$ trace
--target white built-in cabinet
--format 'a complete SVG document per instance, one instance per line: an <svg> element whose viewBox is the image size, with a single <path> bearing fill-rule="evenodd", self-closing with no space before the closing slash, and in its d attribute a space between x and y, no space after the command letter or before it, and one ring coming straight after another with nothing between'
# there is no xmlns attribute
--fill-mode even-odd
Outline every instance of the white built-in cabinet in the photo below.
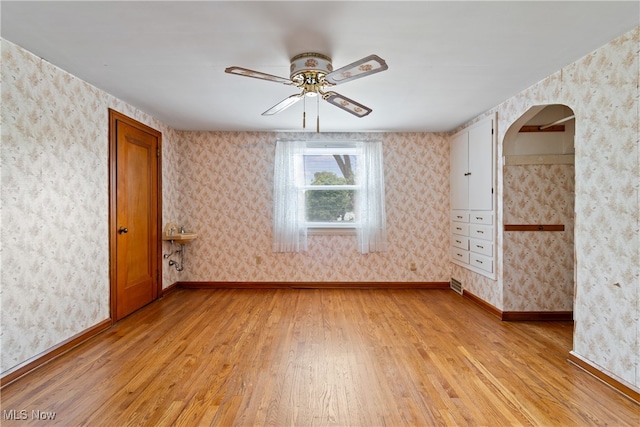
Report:
<svg viewBox="0 0 640 427"><path fill-rule="evenodd" d="M491 278L495 278L495 226L494 203L494 167L495 131L496 115L494 114L455 134L451 139L450 152L450 195L451 217L451 260L456 264Z"/></svg>

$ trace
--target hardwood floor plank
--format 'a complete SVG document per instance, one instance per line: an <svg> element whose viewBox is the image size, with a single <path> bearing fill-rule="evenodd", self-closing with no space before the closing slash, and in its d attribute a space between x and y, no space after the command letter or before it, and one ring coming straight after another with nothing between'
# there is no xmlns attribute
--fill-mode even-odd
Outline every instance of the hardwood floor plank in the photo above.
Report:
<svg viewBox="0 0 640 427"><path fill-rule="evenodd" d="M95 338L2 389L3 426L45 425L35 419L12 420L10 410L53 411L57 417L46 425L127 426L453 426L500 425L529 426L598 425L640 426L640 407L567 361L572 339L572 322L502 322L470 301L448 290L401 289L235 289L193 290L177 289L158 301L129 316Z"/></svg>

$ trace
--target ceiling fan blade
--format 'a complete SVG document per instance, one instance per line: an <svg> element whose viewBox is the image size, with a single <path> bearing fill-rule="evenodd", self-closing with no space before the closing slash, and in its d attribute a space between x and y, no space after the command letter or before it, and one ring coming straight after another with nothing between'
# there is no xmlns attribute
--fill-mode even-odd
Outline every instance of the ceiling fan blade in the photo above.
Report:
<svg viewBox="0 0 640 427"><path fill-rule="evenodd" d="M290 79L276 76L236 66L232 66L225 69L226 73L249 77L281 83L286 84L292 85L293 83Z"/></svg>
<svg viewBox="0 0 640 427"><path fill-rule="evenodd" d="M263 116L274 115L288 108L296 103L303 98L304 94L296 94L288 97L283 100L269 109L262 113Z"/></svg>
<svg viewBox="0 0 640 427"><path fill-rule="evenodd" d="M323 99L332 104L350 113L359 117L363 117L367 115L373 110L365 106L344 96L332 91L323 94Z"/></svg>
<svg viewBox="0 0 640 427"><path fill-rule="evenodd" d="M377 73L389 69L385 61L377 55L373 54L362 59L333 71L325 76L326 81L333 84L338 84Z"/></svg>

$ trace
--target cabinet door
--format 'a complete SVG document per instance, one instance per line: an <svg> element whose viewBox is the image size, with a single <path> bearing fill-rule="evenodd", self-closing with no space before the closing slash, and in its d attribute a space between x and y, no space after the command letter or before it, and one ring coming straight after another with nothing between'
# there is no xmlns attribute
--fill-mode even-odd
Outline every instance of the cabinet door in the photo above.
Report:
<svg viewBox="0 0 640 427"><path fill-rule="evenodd" d="M468 209L469 180L467 175L468 171L468 133L464 132L453 138L450 147L450 201L452 210L458 209L463 210Z"/></svg>
<svg viewBox="0 0 640 427"><path fill-rule="evenodd" d="M492 174L493 168L493 119L486 119L469 129L468 156L469 167L468 194L469 210L493 210L493 196L492 192L493 186Z"/></svg>

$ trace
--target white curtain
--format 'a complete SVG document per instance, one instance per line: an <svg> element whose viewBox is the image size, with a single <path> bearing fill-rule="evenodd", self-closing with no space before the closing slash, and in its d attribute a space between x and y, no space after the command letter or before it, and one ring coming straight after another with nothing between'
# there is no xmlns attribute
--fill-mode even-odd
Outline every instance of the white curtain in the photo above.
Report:
<svg viewBox="0 0 640 427"><path fill-rule="evenodd" d="M299 185L304 182L303 176L296 176L304 173L302 164L306 141L278 139L276 145L273 199L274 203L273 216L273 252L298 252L307 250L307 229L304 216L304 192L300 190ZM387 250L385 202L383 157L381 141L358 141L356 145L359 152L359 182L361 186L356 195L357 241L359 251L364 254L371 252L382 252Z"/></svg>
<svg viewBox="0 0 640 427"><path fill-rule="evenodd" d="M307 233L303 217L304 211L303 207L304 196L298 189L296 183L296 172L302 169L296 166L296 162L302 161L303 142L288 140L278 140L276 146L273 199L274 203L273 216L273 252L298 252L307 250Z"/></svg>
<svg viewBox="0 0 640 427"><path fill-rule="evenodd" d="M363 166L361 182L362 188L357 196L357 209L356 216L360 222L360 226L357 230L358 250L364 254L371 252L382 252L387 251L384 172L382 141L369 141L359 143L362 150Z"/></svg>

